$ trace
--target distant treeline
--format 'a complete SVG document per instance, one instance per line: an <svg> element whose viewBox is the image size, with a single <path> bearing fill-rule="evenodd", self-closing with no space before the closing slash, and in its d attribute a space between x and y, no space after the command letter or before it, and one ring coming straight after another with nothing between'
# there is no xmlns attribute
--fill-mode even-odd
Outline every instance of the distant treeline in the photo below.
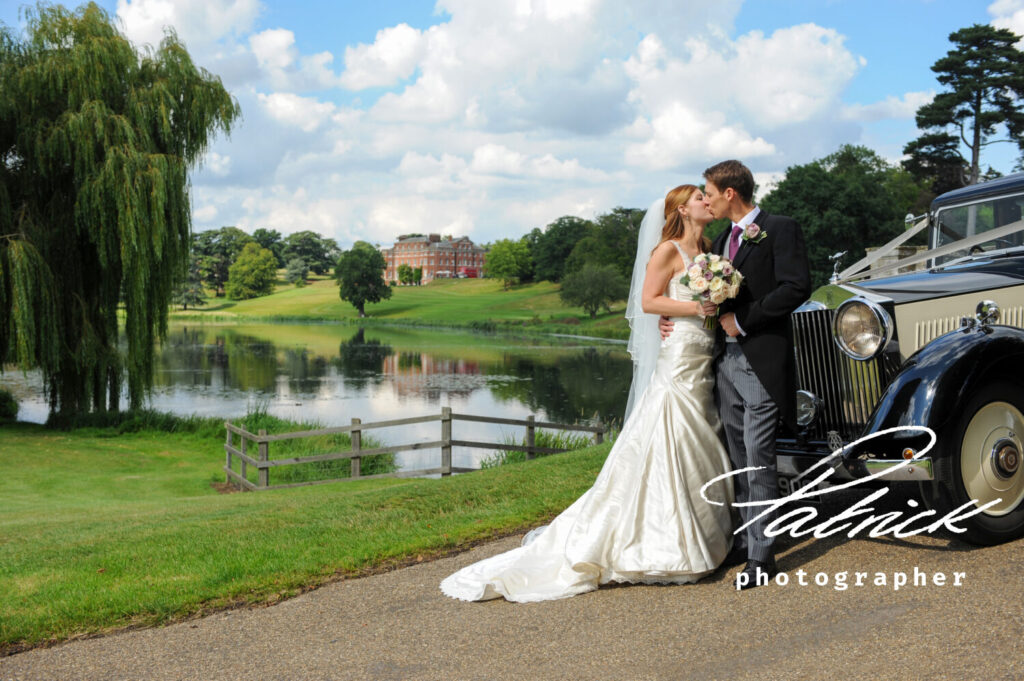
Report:
<svg viewBox="0 0 1024 681"><path fill-rule="evenodd" d="M905 215L922 213L934 195L927 177L915 178L908 170L887 160L864 146L844 145L831 155L791 168L756 204L769 213L789 215L797 220L804 233L815 287L826 283L833 269L828 257L837 251L847 251L841 262L850 264L864 256L866 247L879 246L905 230ZM643 209L618 207L591 220L572 216L560 217L543 228L536 228L518 240L502 240L488 246L487 274L513 283L544 280L559 282L591 265L619 275L627 282L631 276L637 245L638 230L645 213ZM712 239L729 225L725 220L710 223L704 234Z"/></svg>

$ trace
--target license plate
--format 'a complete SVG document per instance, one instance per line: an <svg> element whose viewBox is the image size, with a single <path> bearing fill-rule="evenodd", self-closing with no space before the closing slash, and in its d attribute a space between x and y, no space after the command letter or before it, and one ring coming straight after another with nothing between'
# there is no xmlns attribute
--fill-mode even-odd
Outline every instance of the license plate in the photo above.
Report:
<svg viewBox="0 0 1024 681"><path fill-rule="evenodd" d="M780 497L788 496L814 482L814 477L810 476L802 479L790 478L779 476L777 479L777 486ZM801 498L800 503L821 503L823 499L821 495L814 495ZM820 491L833 486L828 480L821 482L814 486L813 491Z"/></svg>

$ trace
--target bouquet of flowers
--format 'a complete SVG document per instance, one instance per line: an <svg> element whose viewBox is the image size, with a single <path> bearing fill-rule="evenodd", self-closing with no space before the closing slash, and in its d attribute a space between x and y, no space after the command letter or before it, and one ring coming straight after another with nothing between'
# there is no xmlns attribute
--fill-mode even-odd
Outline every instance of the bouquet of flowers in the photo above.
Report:
<svg viewBox="0 0 1024 681"><path fill-rule="evenodd" d="M716 254L699 254L694 259L693 263L679 281L690 289L693 295L693 300L703 303L709 301L717 305L737 296L743 277L730 261ZM717 319L717 315L705 317L704 328L713 329Z"/></svg>

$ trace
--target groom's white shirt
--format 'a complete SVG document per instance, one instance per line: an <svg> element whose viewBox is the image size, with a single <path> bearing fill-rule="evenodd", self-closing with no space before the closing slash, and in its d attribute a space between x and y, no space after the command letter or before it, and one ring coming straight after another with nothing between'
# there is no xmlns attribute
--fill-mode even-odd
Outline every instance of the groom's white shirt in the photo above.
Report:
<svg viewBox="0 0 1024 681"><path fill-rule="evenodd" d="M737 225L744 229L752 223L753 223L761 211L759 207L755 206L752 210L745 215L738 223L733 223L730 227L730 237L725 240L725 244L721 255L726 258L729 257L731 234ZM738 342L736 338L726 335L726 342L734 343ZM737 328L744 337L746 333L735 319Z"/></svg>

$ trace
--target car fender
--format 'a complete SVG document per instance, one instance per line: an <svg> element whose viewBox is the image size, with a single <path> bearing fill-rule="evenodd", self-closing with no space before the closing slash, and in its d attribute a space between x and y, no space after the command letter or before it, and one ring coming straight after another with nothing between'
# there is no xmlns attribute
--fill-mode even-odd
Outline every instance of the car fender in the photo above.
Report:
<svg viewBox="0 0 1024 681"><path fill-rule="evenodd" d="M1009 382L1024 388L1024 330L1001 324L959 329L936 338L910 357L885 390L863 432L864 436L889 428L912 425L929 427L940 436L959 415L959 411L974 392L987 383L995 380ZM932 455L940 455L946 448L938 446Z"/></svg>

